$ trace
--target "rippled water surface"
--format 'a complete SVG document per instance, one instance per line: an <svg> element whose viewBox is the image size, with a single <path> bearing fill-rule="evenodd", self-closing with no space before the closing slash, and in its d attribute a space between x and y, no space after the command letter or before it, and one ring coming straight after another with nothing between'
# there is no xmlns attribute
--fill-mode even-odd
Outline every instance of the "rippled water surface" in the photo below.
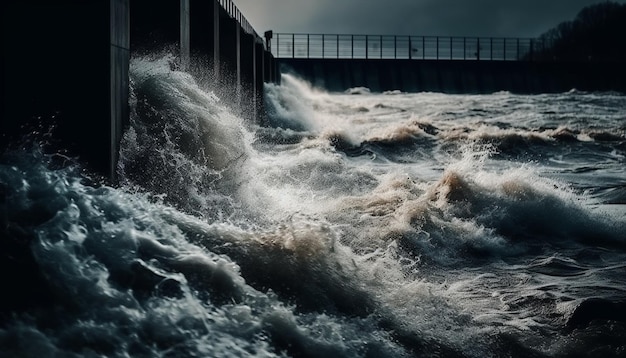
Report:
<svg viewBox="0 0 626 358"><path fill-rule="evenodd" d="M110 357L413 357L512 357L624 356L626 345L626 96L616 93L569 93L522 96L504 92L487 95L410 94L394 92L375 94L361 88L342 93L326 93L285 74L281 86L265 85L267 118L263 126L246 122L211 89L199 86L188 74L171 70L166 60L135 59L132 64L132 125L125 134L118 171L123 183L119 189L92 184L78 166L59 166L55 158L36 149L4 153L0 162L0 226L5 303L0 314L0 356Z"/></svg>

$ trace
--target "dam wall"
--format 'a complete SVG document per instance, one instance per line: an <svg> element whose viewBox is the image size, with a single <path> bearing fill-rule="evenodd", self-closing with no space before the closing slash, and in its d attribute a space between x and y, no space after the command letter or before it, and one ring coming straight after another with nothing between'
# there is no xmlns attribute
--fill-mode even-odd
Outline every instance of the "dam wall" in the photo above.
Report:
<svg viewBox="0 0 626 358"><path fill-rule="evenodd" d="M399 90L405 92L434 92L472 94L506 91L525 94L563 92L573 89L585 91L616 91L626 93L626 67L619 63L565 62L498 61L445 60L385 59L279 58L281 72L293 74L308 81L317 87L334 92L338 92L357 87L366 87L375 92Z"/></svg>
<svg viewBox="0 0 626 358"><path fill-rule="evenodd" d="M564 92L574 88L587 91L613 91L626 92L626 67L621 60L598 59L592 52L582 57L559 55L553 51L554 44L542 38L513 38L491 37L329 34L276 33L273 52L279 60L281 71L298 75L317 86L332 91L341 91L356 87L366 87L376 92L399 90L406 92L418 92L427 91L449 93L491 93L499 91L522 93Z"/></svg>
<svg viewBox="0 0 626 358"><path fill-rule="evenodd" d="M2 3L3 40L2 121L0 125L0 149L4 149L27 136L33 136L65 154L83 158L94 171L108 175L114 172L118 152L119 140L128 117L128 74L130 54L129 30L129 0L87 1L26 1L8 0Z"/></svg>
<svg viewBox="0 0 626 358"><path fill-rule="evenodd" d="M274 56L266 50L263 39L257 34L231 0L96 0L90 1L68 0L5 0L2 5L2 37L4 46L2 60L2 120L0 124L0 152L34 141L44 143L48 151L79 159L83 166L112 183L116 183L116 171L120 142L129 120L129 66L131 57L170 53L175 57L174 65L193 74L201 85L223 89L221 95L247 118L255 121L262 111L262 97L263 83L277 81L279 74Z"/></svg>

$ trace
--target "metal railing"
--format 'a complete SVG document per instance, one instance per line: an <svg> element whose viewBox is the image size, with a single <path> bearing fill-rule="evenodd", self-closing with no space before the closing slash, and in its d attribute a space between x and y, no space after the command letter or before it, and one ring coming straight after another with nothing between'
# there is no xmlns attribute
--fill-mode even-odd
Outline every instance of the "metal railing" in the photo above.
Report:
<svg viewBox="0 0 626 358"><path fill-rule="evenodd" d="M237 7L232 0L217 0L224 10L234 19L238 22L246 33L253 35L258 39L262 38L257 34L255 30L245 17Z"/></svg>
<svg viewBox="0 0 626 358"><path fill-rule="evenodd" d="M383 35L356 35L277 33L275 38L272 52L276 58L310 58L363 59L409 59L432 60L474 60L497 61L530 61L538 59L536 55L544 52L550 46L541 40L529 38L495 38L473 37L411 36Z"/></svg>

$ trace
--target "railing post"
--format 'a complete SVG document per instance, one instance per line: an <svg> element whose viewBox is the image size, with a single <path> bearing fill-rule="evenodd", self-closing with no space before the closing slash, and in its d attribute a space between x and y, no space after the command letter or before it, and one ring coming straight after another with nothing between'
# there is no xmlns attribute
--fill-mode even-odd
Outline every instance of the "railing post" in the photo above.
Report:
<svg viewBox="0 0 626 358"><path fill-rule="evenodd" d="M422 59L425 60L425 37L422 36Z"/></svg>
<svg viewBox="0 0 626 358"><path fill-rule="evenodd" d="M412 45L412 40L410 34L408 37L408 53L409 59L412 59L412 54L413 50Z"/></svg>
<svg viewBox="0 0 626 358"><path fill-rule="evenodd" d="M336 57L339 58L339 36L337 33L336 38L336 49L337 49L336 53Z"/></svg>
<svg viewBox="0 0 626 358"><path fill-rule="evenodd" d="M394 35L394 59L397 59L397 37L398 36Z"/></svg>
<svg viewBox="0 0 626 358"><path fill-rule="evenodd" d="M326 35L322 34L322 58L325 58L325 36Z"/></svg>
<svg viewBox="0 0 626 358"><path fill-rule="evenodd" d="M480 61L480 49L481 51L480 44L480 38L477 38L476 47L476 60L479 61Z"/></svg>
<svg viewBox="0 0 626 358"><path fill-rule="evenodd" d="M439 36L437 36L436 39L436 59L439 60Z"/></svg>
<svg viewBox="0 0 626 358"><path fill-rule="evenodd" d="M353 60L354 56L354 35L351 35L351 57Z"/></svg>
<svg viewBox="0 0 626 358"><path fill-rule="evenodd" d="M490 38L490 60L494 61L493 60L493 38Z"/></svg>
<svg viewBox="0 0 626 358"><path fill-rule="evenodd" d="M279 58L280 58L280 45L279 41L280 37L281 34L277 34L276 39L276 57Z"/></svg>
<svg viewBox="0 0 626 358"><path fill-rule="evenodd" d="M534 39L530 39L530 50L528 59L529 61L533 61L534 59Z"/></svg>
<svg viewBox="0 0 626 358"><path fill-rule="evenodd" d="M520 40L521 39L517 38L517 43L516 56L516 60L520 61Z"/></svg>
<svg viewBox="0 0 626 358"><path fill-rule="evenodd" d="M467 44L466 42L467 38L465 37L463 37L463 60L467 60L467 49L466 44Z"/></svg>
<svg viewBox="0 0 626 358"><path fill-rule="evenodd" d="M454 59L453 58L453 37L451 37L449 38L450 44L450 60Z"/></svg>
<svg viewBox="0 0 626 358"><path fill-rule="evenodd" d="M365 45L365 58L368 59L369 57L368 58L369 52L369 35L365 35L366 42L365 43L366 47Z"/></svg>
<svg viewBox="0 0 626 358"><path fill-rule="evenodd" d="M295 34L292 34L292 58L295 58Z"/></svg>
<svg viewBox="0 0 626 358"><path fill-rule="evenodd" d="M382 57L383 51L383 45L382 36L381 34L379 39L380 53L380 58L382 59L383 55Z"/></svg>
<svg viewBox="0 0 626 358"><path fill-rule="evenodd" d="M310 58L310 34L307 34L307 58Z"/></svg>
<svg viewBox="0 0 626 358"><path fill-rule="evenodd" d="M506 44L506 38L503 38L503 60L506 61L506 49L507 51Z"/></svg>

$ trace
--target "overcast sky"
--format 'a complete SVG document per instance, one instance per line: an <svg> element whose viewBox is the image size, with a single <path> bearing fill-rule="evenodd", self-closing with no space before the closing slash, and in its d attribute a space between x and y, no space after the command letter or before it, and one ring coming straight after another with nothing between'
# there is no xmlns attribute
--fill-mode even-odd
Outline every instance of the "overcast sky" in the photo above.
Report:
<svg viewBox="0 0 626 358"><path fill-rule="evenodd" d="M583 7L605 0L233 0L259 34L271 29L276 32L360 34L432 35L451 36L536 37L563 21L572 20ZM626 0L618 0L617 3L626 3Z"/></svg>

